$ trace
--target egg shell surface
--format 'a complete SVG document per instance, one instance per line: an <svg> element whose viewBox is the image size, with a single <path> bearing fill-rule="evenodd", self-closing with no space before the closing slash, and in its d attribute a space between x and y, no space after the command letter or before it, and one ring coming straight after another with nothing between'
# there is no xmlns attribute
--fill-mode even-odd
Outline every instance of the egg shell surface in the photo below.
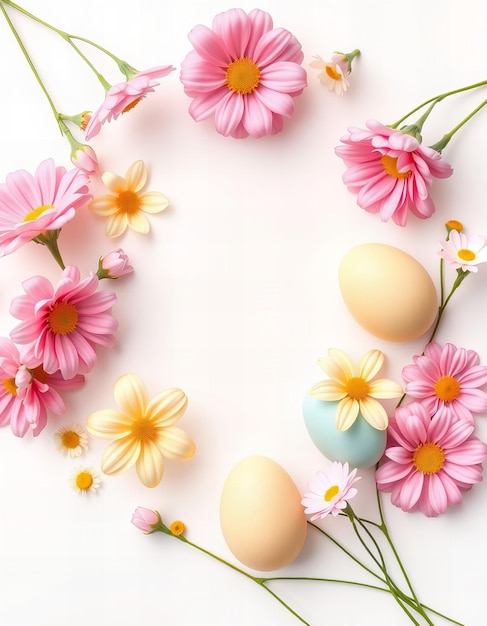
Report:
<svg viewBox="0 0 487 626"><path fill-rule="evenodd" d="M287 472L276 461L264 456L250 456L240 461L230 472L223 486L220 503L220 519L223 536L230 550L239 561L250 568L261 571L277 570L292 562L299 554L304 544L307 530L307 523L298 488Z"/></svg>
<svg viewBox="0 0 487 626"><path fill-rule="evenodd" d="M411 341L423 335L432 325L438 312L438 298L435 286L429 274L419 262L404 251L389 245L378 243L367 243L353 248L345 255L340 264L338 276L340 289L345 303L352 316L363 328L376 337L390 341L399 342Z"/></svg>

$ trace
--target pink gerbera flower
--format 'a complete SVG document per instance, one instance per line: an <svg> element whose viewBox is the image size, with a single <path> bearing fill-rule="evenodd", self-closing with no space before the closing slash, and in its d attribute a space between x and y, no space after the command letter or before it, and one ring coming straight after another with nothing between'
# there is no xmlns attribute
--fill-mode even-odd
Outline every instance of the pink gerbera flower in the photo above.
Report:
<svg viewBox="0 0 487 626"><path fill-rule="evenodd" d="M84 382L84 376L78 375L69 380L64 380L58 372L47 374L44 370L42 364L35 364L24 360L17 347L12 341L6 338L0 338L0 426L10 425L13 432L16 436L23 437L31 426L33 430L33 436L37 436L46 426L48 409L59 416L66 411L64 403L57 390L67 390L79 388Z"/></svg>
<svg viewBox="0 0 487 626"><path fill-rule="evenodd" d="M12 301L10 311L13 316L22 321L10 333L12 340L24 346L27 357L33 360L40 359L46 372L53 373L59 370L65 379L73 378L76 374L89 372L96 362L95 345L111 347L114 343L114 334L118 324L109 311L116 300L116 295L110 291L97 291L100 282L94 273L81 281L78 267L68 266L63 272L61 280L56 288L43 276L35 276L22 283L26 294L17 297Z"/></svg>
<svg viewBox="0 0 487 626"><path fill-rule="evenodd" d="M487 367L479 365L479 356L475 351L457 347L449 342L442 348L437 342L432 342L425 347L424 355L413 357L414 365L408 365L403 368L402 375L406 383L405 392L419 401L431 415L437 413L441 416L448 415L473 423L473 413L479 413L487 410L487 393L478 388L487 383Z"/></svg>
<svg viewBox="0 0 487 626"><path fill-rule="evenodd" d="M310 522L325 517L330 513L335 517L346 508L348 500L355 496L359 492L352 485L362 477L356 477L357 469L353 469L350 473L348 463L343 463L336 461L330 465L327 472L318 472L315 478L310 482L308 487L310 491L304 495L301 502L305 509L305 514L311 514Z"/></svg>
<svg viewBox="0 0 487 626"><path fill-rule="evenodd" d="M443 160L440 154L431 148L422 146L416 138L410 135L383 125L375 120L366 122L367 130L352 127L348 129L348 133L341 138L343 145L335 149L336 154L343 159L348 168L343 177L344 182L352 193L358 194L357 202L360 207L371 213L379 212L382 221L392 220L401 227L406 225L409 211L422 220L428 218L435 212L435 206L427 191L434 177L445 178L450 176L453 170L449 164Z"/></svg>
<svg viewBox="0 0 487 626"><path fill-rule="evenodd" d="M407 406L396 409L395 417L391 418L388 431L389 443L384 456L384 460L375 474L378 490L391 493L391 502L405 511L419 510L429 517L436 516L445 512L447 507L460 504L463 498L462 492L469 490L475 484L482 480L482 463L487 457L487 445L473 435L474 425L462 420L456 420L452 415L448 416L437 414L431 418L425 407L416 402Z"/></svg>
<svg viewBox="0 0 487 626"><path fill-rule="evenodd" d="M12 253L27 242L37 237L46 231L54 231L60 229L75 216L76 210L92 199L87 187L88 179L85 173L77 169L67 171L63 166L55 166L53 159L47 159L39 165L34 175L24 170L19 170L7 175L6 182L0 185L0 256Z"/></svg>
<svg viewBox="0 0 487 626"><path fill-rule="evenodd" d="M241 138L249 136L260 137L282 131L284 117L290 118L294 111L293 97L299 95L307 84L307 73L300 65L304 59L301 45L290 32L282 28L274 29L271 15L256 8L248 14L241 9L231 9L215 16L211 29L201 24L192 29L188 36L194 48L184 59L180 76L186 94L195 100L190 103L189 113L197 122L214 116L217 131L223 135Z"/></svg>
<svg viewBox="0 0 487 626"><path fill-rule="evenodd" d="M114 85L109 88L102 104L92 115L86 127L86 139L88 140L97 135L100 131L102 125L114 119L116 120L120 114L128 112L138 104L148 93L153 92L155 87L160 83L154 79L164 77L177 68L170 65L165 65L152 68L142 71L134 73L128 80Z"/></svg>

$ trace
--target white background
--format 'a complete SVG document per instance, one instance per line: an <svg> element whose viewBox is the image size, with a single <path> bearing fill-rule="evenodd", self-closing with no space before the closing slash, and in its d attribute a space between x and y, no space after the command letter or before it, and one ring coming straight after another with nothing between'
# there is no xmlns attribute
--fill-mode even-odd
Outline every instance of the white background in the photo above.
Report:
<svg viewBox="0 0 487 626"><path fill-rule="evenodd" d="M275 26L287 27L302 42L309 85L296 101L296 113L276 137L236 140L218 135L211 120L196 124L187 113L189 103L179 79L180 63L191 47L186 34L198 23L210 25L214 15L233 6L221 1L140 2L124 4L114 0L74 2L25 0L24 6L59 27L102 44L139 69L170 63L178 68L131 113L106 126L92 142L102 168L123 175L133 160L144 159L151 175L147 189L161 191L170 198L170 208L151 219L152 233L147 237L131 232L112 242L104 237L104 221L83 210L64 230L59 241L66 263L78 264L84 274L95 268L99 256L122 245L135 267L134 275L109 286L119 294L114 311L120 325L114 350L99 350L99 361L82 390L64 395L68 410L63 417L52 416L39 438L17 439L6 426L0 434L0 625L13 626L30 623L38 626L153 623L173 626L245 624L288 626L299 622L258 586L184 544L162 535L143 536L129 521L137 504L160 510L165 520L184 519L188 538L237 564L224 542L219 525L219 497L227 474L238 461L251 454L265 454L281 464L304 493L309 480L329 463L312 444L304 425L300 405L309 388L324 377L316 362L331 347L342 347L357 361L368 349L379 348L388 356L383 375L399 381L402 367L423 350L425 338L399 345L374 338L356 324L344 306L337 284L337 265L350 247L370 241L396 245L419 259L438 285L437 242L443 238L445 220L461 219L469 233L487 233L485 135L487 111L482 112L453 139L443 155L454 167L454 176L433 186L437 213L428 221L411 220L405 229L360 210L340 179L345 167L333 151L348 126L362 126L371 117L390 124L429 96L485 79L487 9L483 0L411 1L406 6L384 0L301 1L264 0L258 7L271 13ZM184 389L190 402L180 423L198 443L195 457L186 464L167 463L163 481L155 490L142 487L133 471L104 479L97 494L84 499L69 488L68 477L78 462L59 455L52 436L60 425L82 422L91 411L114 406L113 383L123 372L135 372L145 380L151 396L172 385ZM434 520L400 511L383 498L387 522L413 581L424 602L471 626L485 624L485 522L487 483L481 483L466 495L463 505ZM60 136L50 110L2 17L0 21L0 51L2 56L0 178L17 169L33 170L48 156L69 167L69 144ZM292 582L272 587L313 626L330 623L375 626L409 623L389 594L329 584ZM104 92L89 69L53 34L9 10L60 111L71 113L99 107ZM486 365L485 314L487 296L485 268L462 284L445 317L438 340L477 350ZM45 250L31 243L1 261L0 328L5 337L16 322L8 313L11 298L22 293L21 282L37 272L57 282L60 271ZM371 582L329 543L310 532L301 556L278 575L340 577ZM309 66L313 56L361 48L353 69L351 90L341 99L323 88ZM480 103L486 92L477 91L444 101L425 126L424 142L431 145ZM364 471L354 509L363 516L377 519L372 470ZM325 519L322 526L356 550L344 519ZM98 468L107 442L91 439L89 451L79 461ZM92 57L112 84L121 78L109 60L96 53ZM485 416L477 417L477 435L487 441ZM103 193L103 185L95 178L92 192ZM239 5L249 12L256 5L244 1Z"/></svg>

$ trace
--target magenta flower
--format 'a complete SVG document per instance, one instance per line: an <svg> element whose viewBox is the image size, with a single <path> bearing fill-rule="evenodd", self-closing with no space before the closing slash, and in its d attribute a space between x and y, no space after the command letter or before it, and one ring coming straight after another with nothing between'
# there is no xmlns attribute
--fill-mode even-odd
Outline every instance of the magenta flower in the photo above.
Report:
<svg viewBox="0 0 487 626"><path fill-rule="evenodd" d="M159 514L155 511L139 506L134 511L131 522L140 530L148 534L154 532L154 527L158 525L160 518Z"/></svg>
<svg viewBox="0 0 487 626"><path fill-rule="evenodd" d="M24 170L19 170L7 175L6 182L0 185L0 256L10 254L29 241L46 231L58 230L75 217L76 210L88 202L91 198L87 188L88 178L86 174L76 169L67 172L63 166L55 166L53 159L47 159L39 165L34 175Z"/></svg>
<svg viewBox="0 0 487 626"><path fill-rule="evenodd" d="M357 495L357 489L351 486L362 477L356 477L357 469L353 469L350 473L348 463L343 464L335 460L330 466L327 472L318 472L315 478L310 482L308 487L310 491L304 495L301 502L305 509L305 514L311 514L310 521L313 521L319 518L323 518L330 513L335 517L346 508L348 500Z"/></svg>
<svg viewBox="0 0 487 626"><path fill-rule="evenodd" d="M50 375L45 372L41 364L30 363L24 360L17 347L12 341L6 338L0 338L0 426L10 425L14 434L19 437L23 437L31 426L34 437L38 435L47 424L47 413L48 409L59 416L66 411L64 403L57 390L67 390L79 388L84 382L84 377L80 375L76 376L70 380L64 380L58 371Z"/></svg>
<svg viewBox="0 0 487 626"><path fill-rule="evenodd" d="M414 365L408 365L403 368L402 375L406 382L405 391L408 395L420 401L430 415L438 413L440 417L449 415L473 423L473 413L479 413L487 410L487 393L478 388L487 383L487 367L479 365L479 356L475 351L457 347L448 342L443 348L435 341L426 346L424 356L413 356Z"/></svg>
<svg viewBox="0 0 487 626"><path fill-rule="evenodd" d="M406 225L409 211L420 219L430 218L436 210L428 191L434 178L448 178L452 173L452 168L435 150L421 145L415 137L383 125L373 119L366 123L368 130L351 127L346 135L341 138L343 145L335 149L336 154L342 158L348 168L342 179L351 193L358 194L357 203L363 209L372 213L379 213L382 221L392 220L401 227Z"/></svg>
<svg viewBox="0 0 487 626"><path fill-rule="evenodd" d="M27 358L34 360L39 359L47 373L53 373L59 370L65 379L73 378L77 373L85 374L92 369L96 361L95 345L110 347L114 345L114 333L117 328L117 322L111 315L110 310L116 300L116 295L109 291L97 291L100 282L94 273L81 281L79 269L69 265L63 272L61 280L56 288L43 276L35 276L23 282L26 295L17 296L11 303L10 311L13 316L23 321L12 330L10 335L13 341L24 346Z"/></svg>
<svg viewBox="0 0 487 626"><path fill-rule="evenodd" d="M223 135L238 138L250 136L259 137L280 132L283 126L283 117L290 118L294 111L294 97L300 94L307 85L306 71L300 66L304 56L299 42L290 32L282 28L274 29L271 15L256 8L248 14L241 9L231 9L215 16L211 29L201 24L192 29L188 36L194 47L187 55L183 62L180 76L186 94L193 99L188 110L196 122L214 116L216 130Z"/></svg>
<svg viewBox="0 0 487 626"><path fill-rule="evenodd" d="M167 76L172 71L176 69L170 65L165 65L152 68L135 73L132 77L125 81L112 86L107 92L104 100L101 106L93 113L86 126L86 132L85 136L88 141L100 132L102 125L118 118L120 114L128 112L133 108L149 93L153 91L160 83L154 79Z"/></svg>
<svg viewBox="0 0 487 626"><path fill-rule="evenodd" d="M433 418L421 404L415 402L406 406L396 409L395 417L390 420L388 432L389 440L381 465L375 474L378 490L391 493L391 502L405 511L421 510L428 517L436 516L445 512L447 507L461 504L463 497L463 493L482 480L482 463L487 457L487 445L473 435L474 425L462 420L456 420L454 416L435 414Z"/></svg>

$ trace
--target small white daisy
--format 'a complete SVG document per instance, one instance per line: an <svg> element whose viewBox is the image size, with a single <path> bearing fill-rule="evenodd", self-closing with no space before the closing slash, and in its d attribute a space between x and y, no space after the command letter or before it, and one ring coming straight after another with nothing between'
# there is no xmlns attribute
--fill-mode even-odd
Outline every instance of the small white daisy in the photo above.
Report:
<svg viewBox="0 0 487 626"><path fill-rule="evenodd" d="M65 456L72 458L80 456L88 448L88 433L78 424L74 423L69 426L64 426L59 428L54 435L55 442L58 449Z"/></svg>
<svg viewBox="0 0 487 626"><path fill-rule="evenodd" d="M70 480L70 483L73 489L81 495L89 493L95 493L101 483L100 476L98 472L91 467L79 466L75 470Z"/></svg>

